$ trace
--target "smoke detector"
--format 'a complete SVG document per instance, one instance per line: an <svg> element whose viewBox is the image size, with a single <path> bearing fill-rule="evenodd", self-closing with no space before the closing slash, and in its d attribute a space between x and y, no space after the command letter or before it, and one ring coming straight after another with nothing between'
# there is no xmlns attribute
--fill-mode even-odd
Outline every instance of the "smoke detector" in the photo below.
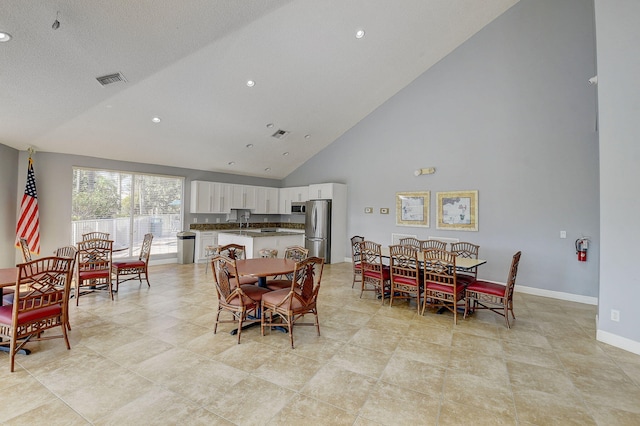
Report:
<svg viewBox="0 0 640 426"><path fill-rule="evenodd" d="M114 73L116 74L104 75L106 76L97 77L96 80L103 86L109 85L114 83L123 82L127 82L126 78L124 77L122 73Z"/></svg>
<svg viewBox="0 0 640 426"><path fill-rule="evenodd" d="M290 132L285 130L279 129L273 135L272 133L272 137L279 139L284 139Z"/></svg>

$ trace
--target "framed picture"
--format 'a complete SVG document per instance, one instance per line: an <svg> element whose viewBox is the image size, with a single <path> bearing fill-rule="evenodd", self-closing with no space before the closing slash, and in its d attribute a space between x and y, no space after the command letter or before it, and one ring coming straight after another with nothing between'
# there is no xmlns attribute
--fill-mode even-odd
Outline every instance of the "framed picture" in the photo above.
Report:
<svg viewBox="0 0 640 426"><path fill-rule="evenodd" d="M464 191L442 192L437 192L437 229L443 229L471 231L478 231L478 190Z"/></svg>
<svg viewBox="0 0 640 426"><path fill-rule="evenodd" d="M430 206L429 202L430 198L430 191L424 192L400 192L396 193L396 225L401 226L429 227L430 222L429 217Z"/></svg>

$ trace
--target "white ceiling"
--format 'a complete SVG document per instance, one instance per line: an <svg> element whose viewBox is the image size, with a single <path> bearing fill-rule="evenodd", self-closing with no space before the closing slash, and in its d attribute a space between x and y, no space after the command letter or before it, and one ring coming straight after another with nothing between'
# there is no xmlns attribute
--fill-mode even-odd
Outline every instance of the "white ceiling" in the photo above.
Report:
<svg viewBox="0 0 640 426"><path fill-rule="evenodd" d="M19 149L82 155L278 179L281 180L519 0L181 0L1 0L0 5L0 30L12 34L12 41L0 44L0 143ZM121 71L128 81L102 87L95 77ZM281 141L270 136L280 128L291 132ZM367 31L363 39L354 38L358 28ZM150 121L155 115L163 120L157 125ZM250 79L257 83L250 89L245 83ZM58 14L59 29L51 28Z"/></svg>

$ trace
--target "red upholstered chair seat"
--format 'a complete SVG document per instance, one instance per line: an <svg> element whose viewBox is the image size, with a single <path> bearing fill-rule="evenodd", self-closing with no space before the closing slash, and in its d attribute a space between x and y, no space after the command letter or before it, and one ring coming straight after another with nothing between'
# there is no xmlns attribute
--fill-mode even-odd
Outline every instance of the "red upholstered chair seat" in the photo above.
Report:
<svg viewBox="0 0 640 426"><path fill-rule="evenodd" d="M384 265L382 269L383 280L389 280L390 278L390 268L386 265ZM377 278L379 277L379 273L375 271L368 270L363 272L366 277Z"/></svg>
<svg viewBox="0 0 640 426"><path fill-rule="evenodd" d="M51 317L60 314L62 310L61 305L51 305L43 308L22 312L18 314L18 324L30 322L43 318ZM11 324L13 307L12 305L0 307L0 323Z"/></svg>
<svg viewBox="0 0 640 426"><path fill-rule="evenodd" d="M453 287L448 285L432 282L427 282L426 284L426 288L430 290L453 294ZM464 287L460 286L456 286L457 293L459 294L465 291Z"/></svg>
<svg viewBox="0 0 640 426"><path fill-rule="evenodd" d="M404 285L407 285L416 286L416 280L409 277L401 276L397 276L394 278L394 282L397 283Z"/></svg>
<svg viewBox="0 0 640 426"><path fill-rule="evenodd" d="M144 268L145 266L145 262L138 260L134 261L113 262L113 266L120 269L127 269Z"/></svg>
<svg viewBox="0 0 640 426"><path fill-rule="evenodd" d="M476 291L484 293L493 295L498 297L502 297L505 295L505 291L506 287L501 284L484 281L475 281L466 288L470 291Z"/></svg>
<svg viewBox="0 0 640 426"><path fill-rule="evenodd" d="M89 270L87 271L83 271L79 272L79 276L82 281L86 280L102 278L109 277L110 275L110 270L99 270L93 271Z"/></svg>

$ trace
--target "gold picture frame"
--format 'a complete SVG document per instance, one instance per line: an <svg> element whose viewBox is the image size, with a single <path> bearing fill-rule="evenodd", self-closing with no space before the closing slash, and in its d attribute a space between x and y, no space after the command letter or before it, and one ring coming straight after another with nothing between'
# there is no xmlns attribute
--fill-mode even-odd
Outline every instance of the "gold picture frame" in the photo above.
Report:
<svg viewBox="0 0 640 426"><path fill-rule="evenodd" d="M396 193L396 225L400 226L423 227L430 227L429 215L430 209L430 191L424 192L400 192Z"/></svg>
<svg viewBox="0 0 640 426"><path fill-rule="evenodd" d="M437 229L451 230L478 231L478 190L465 191L437 192Z"/></svg>

